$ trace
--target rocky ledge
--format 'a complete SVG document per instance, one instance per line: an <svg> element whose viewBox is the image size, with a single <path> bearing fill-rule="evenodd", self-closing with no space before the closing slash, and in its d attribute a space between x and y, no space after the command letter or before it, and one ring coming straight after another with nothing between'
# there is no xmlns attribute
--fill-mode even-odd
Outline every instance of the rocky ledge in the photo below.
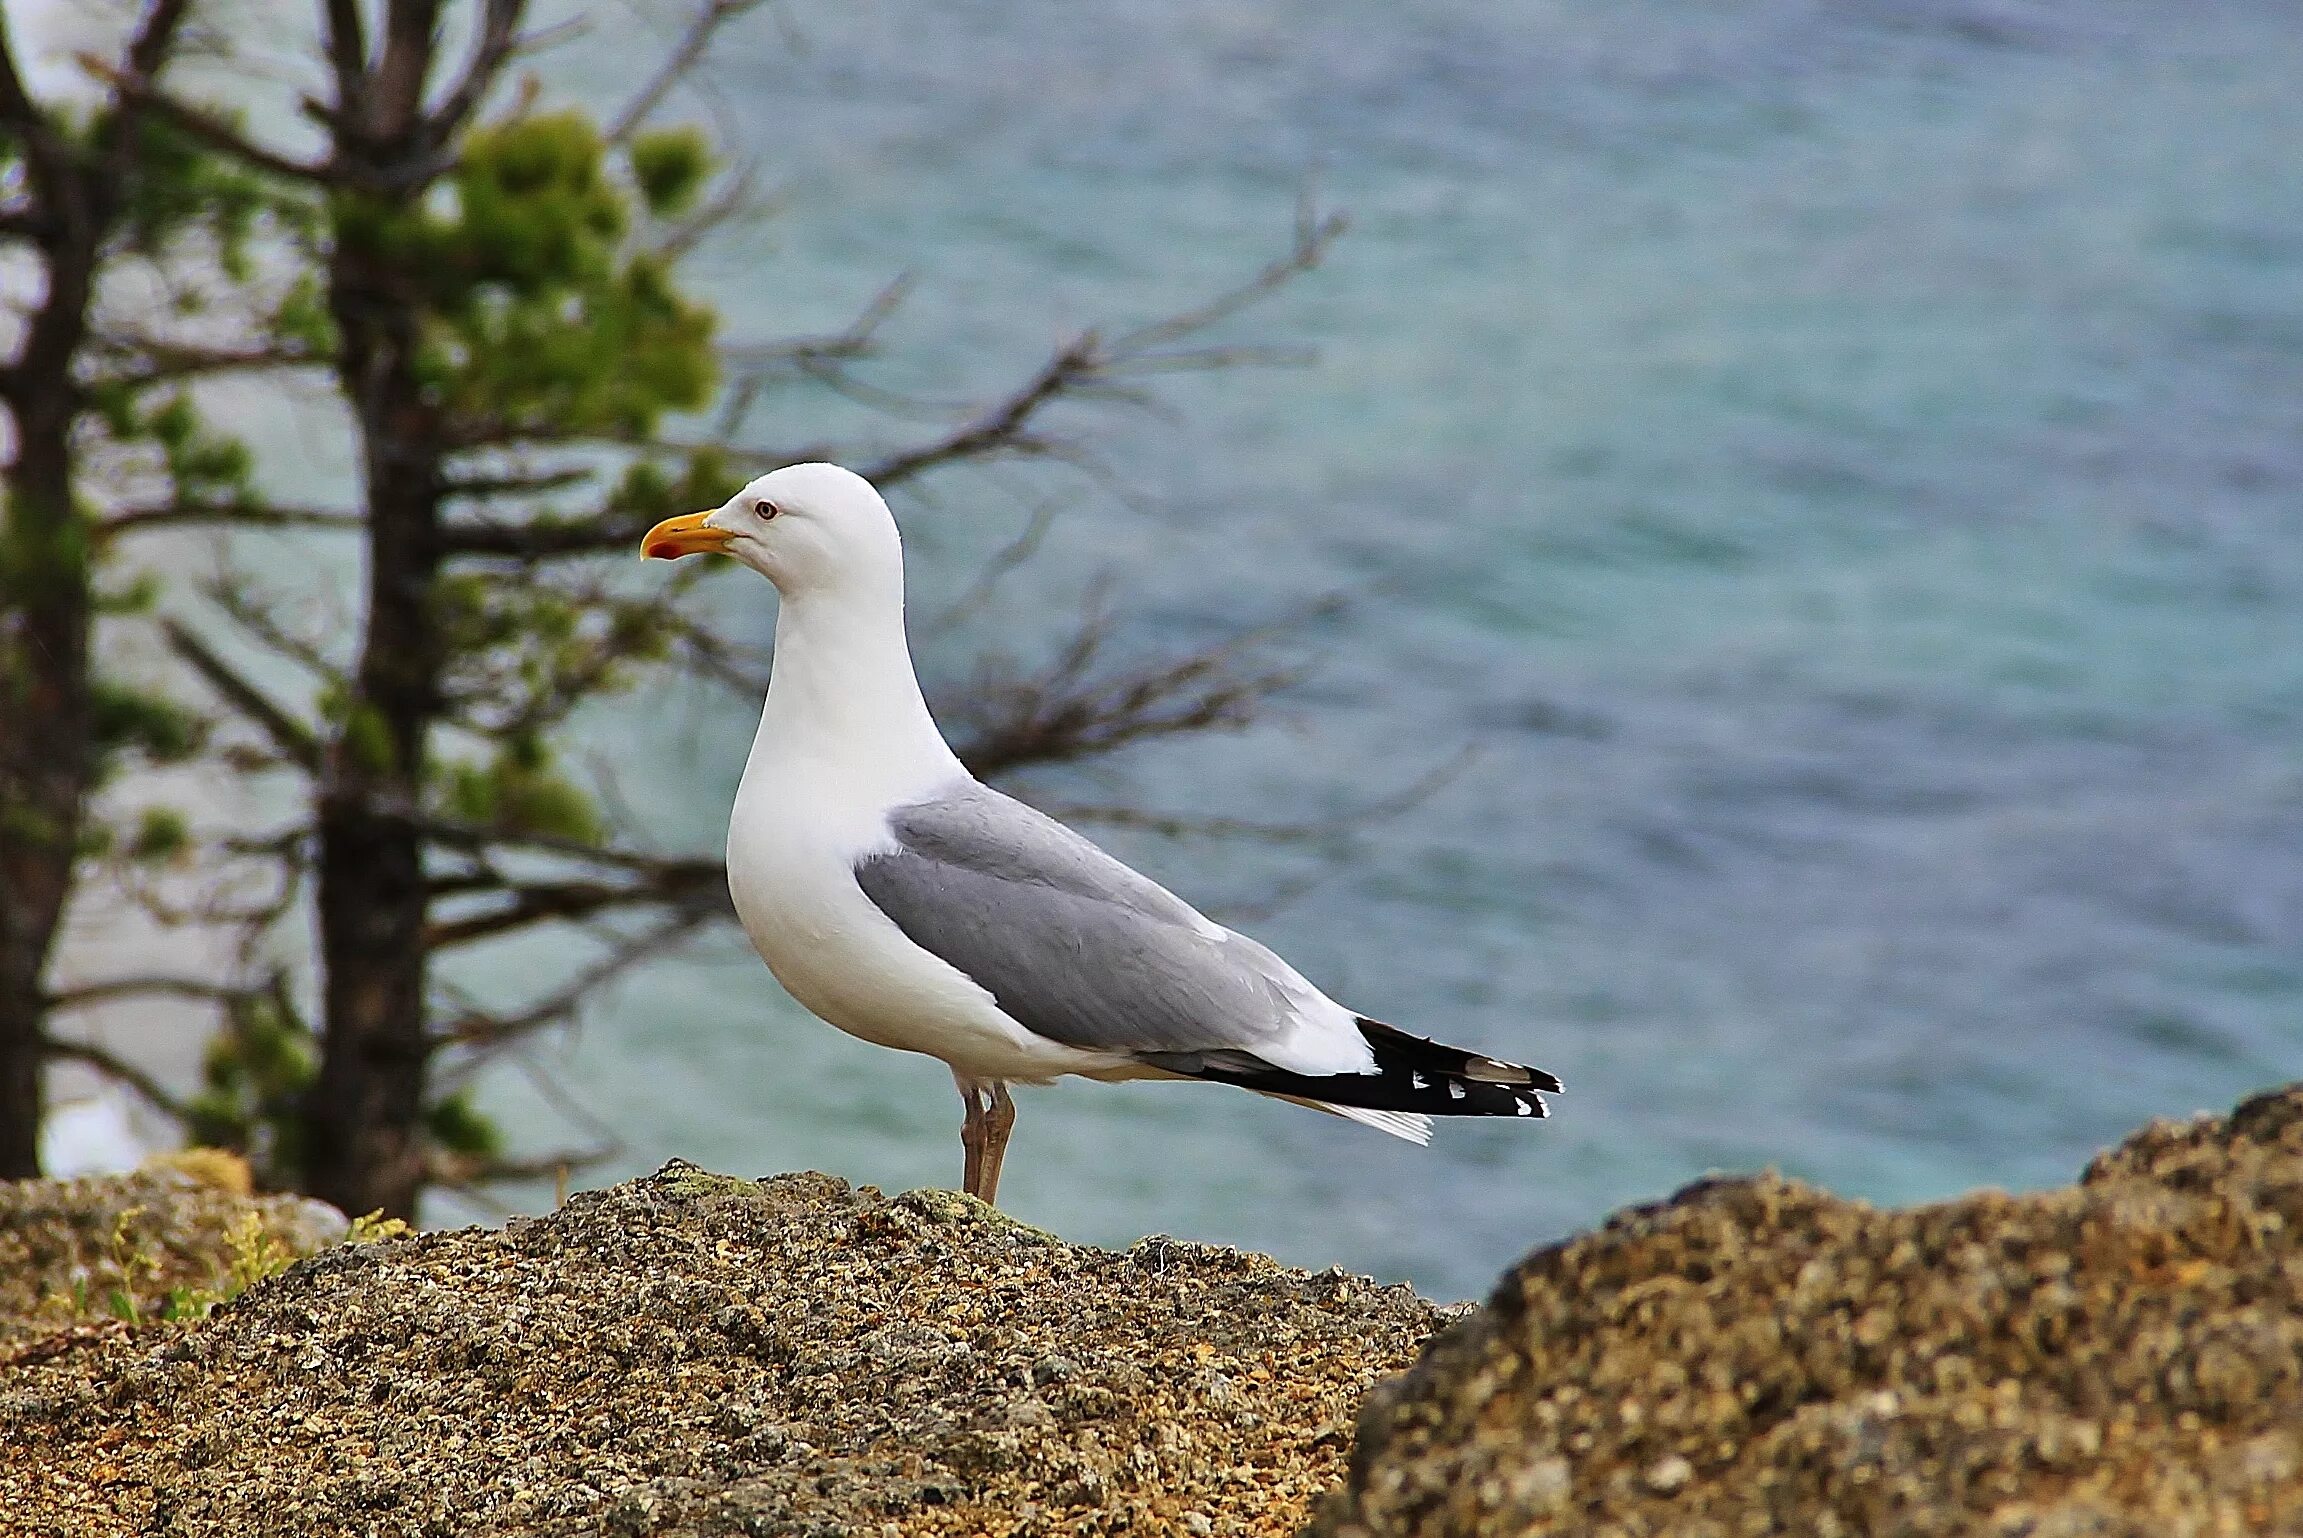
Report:
<svg viewBox="0 0 2303 1538"><path fill-rule="evenodd" d="M1343 1468L1355 1411L1376 1379L1405 1366L1441 1316L1408 1289L1286 1269L1261 1256L1152 1238L1123 1253L1071 1247L951 1192L884 1196L817 1174L744 1182L676 1164L647 1179L576 1197L549 1217L328 1250L250 1289L199 1324L87 1333L68 1349L0 1369L0 1524L9 1534L412 1534L1292 1533Z"/></svg>
<svg viewBox="0 0 2303 1538"><path fill-rule="evenodd" d="M745 1183L680 1165L510 1225L326 1248L202 1315L224 1264L248 1268L252 1211L286 1234L310 1209L192 1188L178 1175L0 1189L0 1531L10 1534L1188 1534L1312 1532L1322 1538L1535 1534L2110 1538L2303 1532L2303 1085L2188 1124L2157 1123L2093 1164L2075 1188L1885 1212L1771 1176L1705 1182L1520 1263L1478 1311L1439 1310L1405 1290L1156 1238L1122 1254L1068 1246L949 1192L886 1197L814 1174ZM132 1285L104 1323L75 1316L122 1276ZM289 1248L334 1243L330 1224L311 1221Z"/></svg>

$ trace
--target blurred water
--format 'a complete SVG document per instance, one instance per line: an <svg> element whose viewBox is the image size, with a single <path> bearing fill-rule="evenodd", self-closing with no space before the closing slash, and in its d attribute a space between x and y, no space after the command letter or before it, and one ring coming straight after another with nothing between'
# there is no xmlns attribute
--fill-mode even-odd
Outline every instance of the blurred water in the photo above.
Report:
<svg viewBox="0 0 2303 1538"><path fill-rule="evenodd" d="M783 217L720 255L711 275L738 335L833 328L898 271L918 280L883 379L948 395L1007 380L1067 325L1148 315L1222 285L1275 252L1306 177L1357 226L1329 264L1235 334L1318 343L1318 368L1172 382L1176 419L1106 418L1093 439L1139 494L1126 501L1057 475L973 474L902 506L924 613L1053 491L1068 512L986 626L922 642L929 673L953 678L988 644L1029 658L1060 632L1095 573L1118 575L1128 644L1177 648L1332 592L1352 600L1306 638L1321 666L1284 716L1241 738L1140 751L1115 769L1031 781L1035 794L1267 818L1330 816L1476 748L1471 766L1332 870L1284 848L1108 840L1190 898L1234 906L1324 876L1253 929L1339 997L1416 1030L1545 1064L1570 1085L1549 1125L1449 1123L1429 1151L1213 1086L1027 1090L1004 1199L1024 1219L1091 1242L1165 1230L1474 1295L1516 1254L1706 1171L1771 1165L1882 1201L2056 1181L2141 1118L2214 1106L2303 1068L2303 61L2292 5L1663 3L877 4L787 9L722 60L718 110L784 191ZM814 1167L894 1186L957 1181L956 1100L942 1067L853 1043L806 1019L732 943L637 978L552 1061L647 1167L674 1153L738 1172ZM595 724L620 784L673 838L712 845L752 727L748 710L674 691ZM762 437L800 443L855 419L798 395L771 400ZM556 1114L513 1078L490 1087L525 1137L552 1138ZM639 46L639 22L567 58L606 85ZM773 600L744 573L725 590L730 626L764 638ZM506 970L566 967L565 952L527 949Z"/></svg>

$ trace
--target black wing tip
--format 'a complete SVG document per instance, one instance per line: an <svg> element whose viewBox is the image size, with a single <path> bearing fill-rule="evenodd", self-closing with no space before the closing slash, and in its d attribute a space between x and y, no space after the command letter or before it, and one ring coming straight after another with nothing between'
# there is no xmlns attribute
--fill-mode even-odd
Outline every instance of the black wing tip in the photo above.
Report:
<svg viewBox="0 0 2303 1538"><path fill-rule="evenodd" d="M1542 1069L1451 1046L1368 1017L1354 1017L1364 1037L1381 1058L1388 1048L1409 1059L1415 1066L1439 1071L1496 1087L1562 1093L1565 1085L1556 1075ZM1549 1113L1539 1108L1537 1115Z"/></svg>
<svg viewBox="0 0 2303 1538"><path fill-rule="evenodd" d="M1559 1090L1559 1080L1548 1072L1494 1059L1402 1032L1381 1022L1361 1019L1358 1023L1375 1059L1376 1072L1305 1076L1277 1068L1245 1052L1140 1054L1148 1061L1182 1075L1328 1105L1442 1117L1507 1117L1542 1120L1551 1114L1541 1092Z"/></svg>

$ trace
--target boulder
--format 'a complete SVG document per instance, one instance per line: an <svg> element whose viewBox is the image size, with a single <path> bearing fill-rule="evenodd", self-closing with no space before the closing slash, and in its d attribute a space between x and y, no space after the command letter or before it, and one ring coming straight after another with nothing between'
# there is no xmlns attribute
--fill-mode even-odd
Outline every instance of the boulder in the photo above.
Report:
<svg viewBox="0 0 2303 1538"><path fill-rule="evenodd" d="M2303 1532L2303 1084L2248 1100L2227 1117L2151 1125L2090 1166L2077 1186L2016 1197L1989 1191L1910 1210L1881 1210L1772 1175L1705 1181L1520 1262L1483 1307L1439 1336L1410 1372L1379 1387L1361 1416L1347 1482L1325 1500L1309 1531L1316 1538L1486 1538L1525 1534L1931 1538L1985 1533L2013 1538L2150 1538Z"/></svg>

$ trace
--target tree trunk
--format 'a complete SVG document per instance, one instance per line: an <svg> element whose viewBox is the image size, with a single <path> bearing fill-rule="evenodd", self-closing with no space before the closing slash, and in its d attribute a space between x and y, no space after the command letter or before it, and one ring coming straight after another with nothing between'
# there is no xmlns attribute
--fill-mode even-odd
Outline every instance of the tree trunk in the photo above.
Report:
<svg viewBox="0 0 2303 1538"><path fill-rule="evenodd" d="M71 368L84 336L100 227L109 214L109 199L76 184L49 189L72 207L46 257L46 290L8 374L5 393L16 441L0 524L0 1179L36 1176L45 1048L45 976L54 935L72 886L87 795L94 775L89 647L93 612L86 530L74 503L75 467L72 436L81 405Z"/></svg>
<svg viewBox="0 0 2303 1538"><path fill-rule="evenodd" d="M368 570L367 610L353 700L334 742L318 804L318 911L323 990L322 1064L304 1112L305 1189L353 1214L375 1210L413 1221L425 1178L424 1108L427 1075L428 907L420 817L430 733L440 714L443 647L436 605L445 450L436 410L417 371L425 299L401 256L373 232L391 228L426 194L423 179L395 179L394 172L429 154L420 113L437 33L432 0L395 0L386 13L382 53L370 75L340 75L336 167L371 191L339 195L368 200L372 220L339 219L329 269L329 304L339 334L338 371L363 454Z"/></svg>
<svg viewBox="0 0 2303 1538"><path fill-rule="evenodd" d="M0 368L0 394L16 438L0 512L0 1178L37 1174L49 953L73 883L86 809L98 768L91 644L95 608L88 529L78 506L75 435L87 404L77 372L106 243L145 168L138 139L143 107L121 94L77 134L33 101L25 88L4 13L0 11L0 131L15 152L12 245L35 258L45 288L24 321L18 353ZM156 79L171 56L192 0L146 0L122 61L128 75Z"/></svg>
<svg viewBox="0 0 2303 1538"><path fill-rule="evenodd" d="M437 497L428 493L409 497L375 496L371 502L369 623L353 719L335 745L330 781L321 792L318 821L318 908L324 1008L322 1067L307 1107L306 1189L354 1214L377 1210L413 1221L424 1174L422 1119L427 1064L426 1009L429 957L425 937L428 904L420 826L421 768L432 721L431 672L418 665L435 650L430 602L437 561L430 548L437 524Z"/></svg>
<svg viewBox="0 0 2303 1538"><path fill-rule="evenodd" d="M9 472L7 526L0 545L0 717L9 727L0 737L0 1179L36 1176L45 1036L45 977L50 948L71 886L92 764L87 661L91 612L83 534L71 504L70 409L16 412L17 457Z"/></svg>
<svg viewBox="0 0 2303 1538"><path fill-rule="evenodd" d="M428 958L423 941L425 899L419 839L406 818L382 807L372 789L324 794L319 817L318 900L321 962L325 971L322 1067L305 1104L305 1189L355 1215L372 1211L412 1220L424 1180L422 1115L428 1051L424 1031Z"/></svg>
<svg viewBox="0 0 2303 1538"><path fill-rule="evenodd" d="M322 1068L307 1108L307 1189L351 1213L376 1210L412 1220L424 1180L423 1113L427 1063L428 905L419 814L429 736L440 710L441 641L434 599L438 574L441 461L435 419L413 367L418 344L417 315L392 265L346 241L336 252L332 281L347 392L353 402L366 473L369 582L365 630L354 703L336 741L320 800L318 904L325 1015Z"/></svg>

